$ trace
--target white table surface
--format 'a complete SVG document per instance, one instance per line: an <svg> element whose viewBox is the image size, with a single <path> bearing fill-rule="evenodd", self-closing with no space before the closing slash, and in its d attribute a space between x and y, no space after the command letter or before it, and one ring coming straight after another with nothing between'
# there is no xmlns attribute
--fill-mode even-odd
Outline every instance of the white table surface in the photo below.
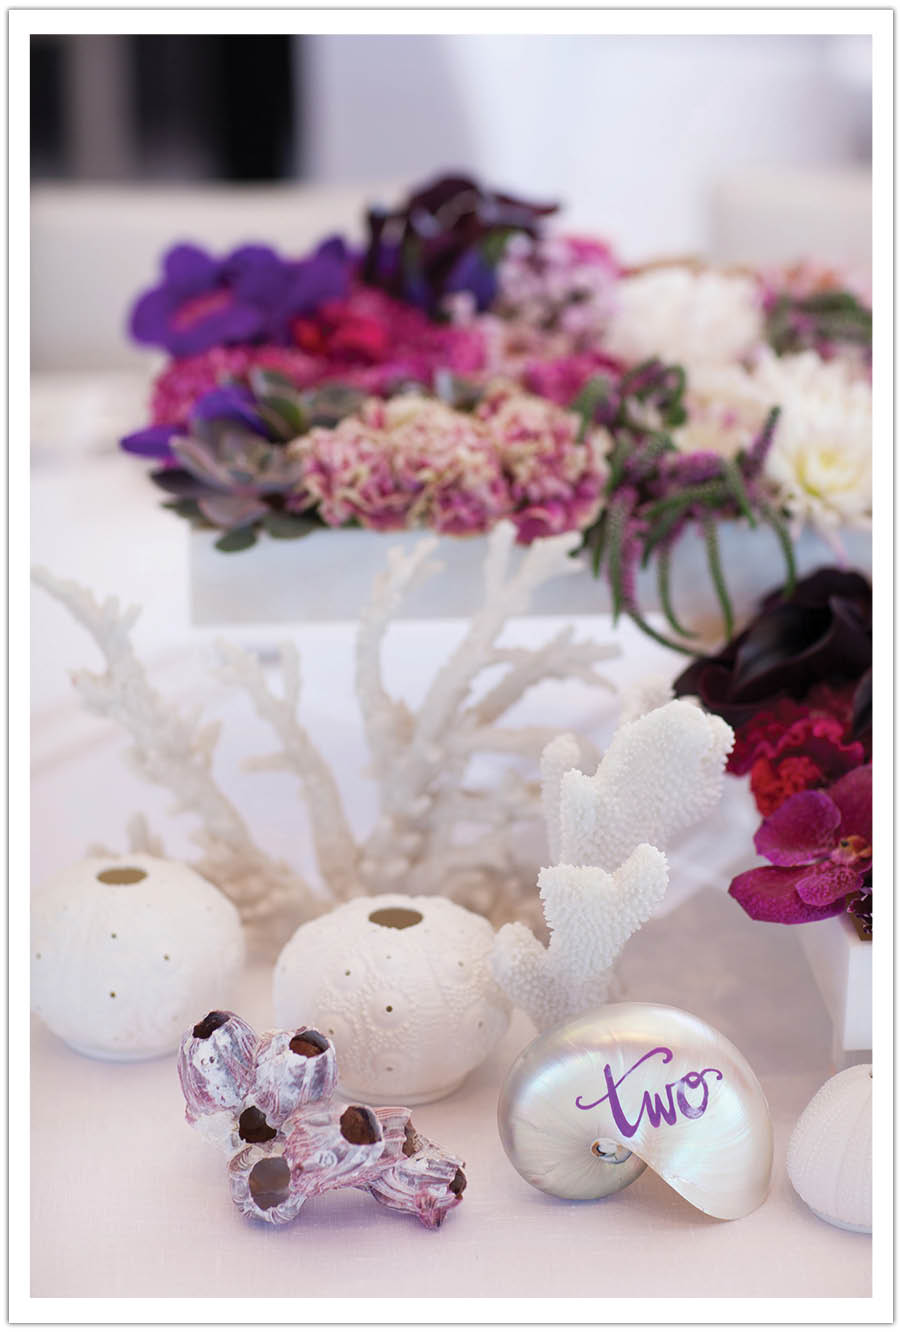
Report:
<svg viewBox="0 0 900 1332"><path fill-rule="evenodd" d="M670 1003L701 1015L731 1038L751 1061L767 1093L775 1125L775 1161L770 1199L752 1216L731 1224L707 1219L647 1170L630 1189L600 1203L580 1204L549 1199L524 1184L504 1157L495 1126L496 1097L507 1067L533 1033L520 1014L497 1051L454 1096L413 1112L424 1134L467 1159L466 1197L438 1233L426 1232L414 1219L386 1213L360 1191L335 1193L311 1202L294 1225L275 1230L245 1221L231 1205L220 1157L186 1126L172 1058L127 1066L90 1061L71 1052L35 1019L32 1058L32 1294L36 1296L677 1296L868 1296L871 1291L871 1240L830 1227L813 1216L790 1188L784 1165L788 1135L802 1108L831 1073L829 1024L794 929L751 922L724 893L731 873L746 865L754 819L738 783L730 782L723 806L672 858L672 885L665 911L629 942L620 970L627 997ZM136 461L115 455L108 413L93 435L81 414L77 440L64 426L36 444L32 513L33 560L146 607L136 637L159 688L182 700L200 698L225 724L218 771L267 848L310 868L309 838L288 778L239 773L239 759L271 747L243 703L206 684L201 665L207 642L187 622L186 543L175 519L157 508ZM190 853L189 827L170 818L166 793L145 786L121 764L122 737L111 725L81 715L66 683L66 670L98 662L88 638L39 590L32 605L33 882L80 856L92 841L123 848L125 819L136 809L144 810L174 856ZM338 770L352 820L361 829L373 816L372 794L361 772L366 757L351 689L351 628L319 624L295 632L304 658L304 720ZM614 725L616 703L580 685L547 684L521 705L515 719L586 731L602 743ZM398 625L386 652L389 680L411 700L460 629L454 622ZM625 653L607 672L620 681L651 671L679 669L679 659L627 628L617 631ZM257 967L246 974L234 1007L260 1028L272 1023L268 973ZM544 641L552 622L522 620L510 627L511 642ZM578 620L581 632L608 637L608 619Z"/></svg>

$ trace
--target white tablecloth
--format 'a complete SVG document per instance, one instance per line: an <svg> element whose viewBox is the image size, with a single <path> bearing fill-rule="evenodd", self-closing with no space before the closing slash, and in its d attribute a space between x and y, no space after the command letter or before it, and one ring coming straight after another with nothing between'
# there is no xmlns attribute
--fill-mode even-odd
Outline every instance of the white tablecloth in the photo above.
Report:
<svg viewBox="0 0 900 1332"><path fill-rule="evenodd" d="M466 1158L469 1189L437 1235L388 1212L357 1191L330 1194L309 1204L296 1224L276 1231L244 1221L230 1203L221 1159L186 1127L173 1059L124 1066L90 1061L72 1053L35 1020L32 1059L32 1294L36 1296L676 1296L866 1296L871 1289L871 1241L818 1221L792 1192L784 1166L787 1137L802 1108L831 1072L829 1023L793 929L752 923L724 893L731 872L747 864L754 817L735 782L718 814L676 851L667 911L639 932L623 955L622 977L627 997L672 1003L710 1020L740 1047L762 1080L776 1125L772 1195L754 1215L735 1223L714 1222L692 1208L648 1170L627 1191L596 1204L550 1200L524 1184L503 1155L494 1123L498 1090L508 1065L533 1032L519 1014L499 1049L454 1096L414 1112L423 1133ZM205 641L187 626L185 533L156 505L135 461L116 456L105 437L68 446L63 430L36 458L32 503L34 560L147 607L136 638L160 688L181 700L197 698L226 722L217 770L267 848L310 868L309 840L290 779L239 773L239 759L272 747L242 702L207 686L201 667ZM171 817L165 793L146 787L121 765L122 737L112 726L81 715L65 680L68 669L98 662L86 637L43 592L35 592L33 622L33 878L36 883L98 842L123 847L125 820L134 809L144 810L174 856L190 853L189 829ZM366 757L351 688L350 627L320 624L295 631L304 659L304 720L335 766L355 825L362 829L374 815L371 791L361 772ZM547 684L522 706L516 719L586 731L602 742L614 726L615 702L581 685ZM411 700L460 630L453 622L398 625L386 653L389 680ZM625 654L608 669L620 681L663 668L675 673L680 660L627 628L618 632ZM235 1006L258 1027L272 1022L268 974L248 971ZM523 620L510 628L514 642L544 641L553 623ZM578 622L581 632L608 637L609 621L599 617Z"/></svg>

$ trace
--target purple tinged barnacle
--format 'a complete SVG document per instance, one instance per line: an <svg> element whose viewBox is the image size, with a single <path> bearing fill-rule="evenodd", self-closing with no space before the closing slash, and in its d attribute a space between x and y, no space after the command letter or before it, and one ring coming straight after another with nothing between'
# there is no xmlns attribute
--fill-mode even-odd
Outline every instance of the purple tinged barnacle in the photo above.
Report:
<svg viewBox="0 0 900 1332"><path fill-rule="evenodd" d="M336 1086L337 1071L334 1047L327 1038L313 1028L301 1028L293 1030L265 1032L260 1038L257 1049L253 1099L270 1124L279 1126L301 1106L330 1098Z"/></svg>
<svg viewBox="0 0 900 1332"><path fill-rule="evenodd" d="M417 1132L409 1120L407 1124L400 1160L387 1167L379 1177L365 1186L377 1201L394 1210L412 1212L427 1228L436 1229L441 1225L448 1212L460 1203L467 1184L462 1161L448 1154Z"/></svg>
<svg viewBox="0 0 900 1332"><path fill-rule="evenodd" d="M224 1110L237 1110L244 1100L252 1084L257 1037L252 1028L234 1013L214 1009L183 1036L178 1059L178 1072L186 1103L186 1117L189 1123Z"/></svg>
<svg viewBox="0 0 900 1332"><path fill-rule="evenodd" d="M331 1104L313 1104L300 1108L282 1128L286 1138L284 1153L296 1185L307 1196L314 1196L335 1188L362 1186L375 1179L385 1167L386 1142L378 1117L369 1107L356 1105L340 1110ZM400 1142L392 1140L389 1146L390 1156L399 1152Z"/></svg>
<svg viewBox="0 0 900 1332"><path fill-rule="evenodd" d="M275 1225L286 1224L298 1215L306 1196L295 1188L290 1167L283 1155L283 1141L277 1141L251 1144L236 1154L229 1164L228 1170L232 1199L244 1215Z"/></svg>

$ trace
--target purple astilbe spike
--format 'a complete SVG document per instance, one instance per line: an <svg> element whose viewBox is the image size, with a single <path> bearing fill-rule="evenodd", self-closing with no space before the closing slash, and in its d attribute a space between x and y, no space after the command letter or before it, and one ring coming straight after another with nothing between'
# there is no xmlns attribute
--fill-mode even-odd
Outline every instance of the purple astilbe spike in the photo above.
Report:
<svg viewBox="0 0 900 1332"><path fill-rule="evenodd" d="M760 432L747 451L741 468L745 481L753 480L761 475L769 452L773 443L775 431L780 413L780 408L776 406L772 408Z"/></svg>

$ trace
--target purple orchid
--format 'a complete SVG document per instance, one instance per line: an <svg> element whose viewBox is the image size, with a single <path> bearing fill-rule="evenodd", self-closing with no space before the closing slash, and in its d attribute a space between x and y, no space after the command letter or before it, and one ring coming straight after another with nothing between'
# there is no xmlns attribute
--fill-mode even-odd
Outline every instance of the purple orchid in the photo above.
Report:
<svg viewBox="0 0 900 1332"><path fill-rule="evenodd" d="M814 921L840 914L860 895L870 891L868 879L872 864L872 769L869 763L846 774L827 790L804 790L789 797L761 825L754 838L756 850L772 864L744 872L733 880L728 891L753 919L789 924Z"/></svg>
<svg viewBox="0 0 900 1332"><path fill-rule="evenodd" d="M293 319L311 313L326 301L346 298L354 259L339 236L326 239L309 257L292 263L283 259L267 246L253 245L242 246L220 260L195 245L181 244L169 250L163 260L163 282L143 294L133 308L130 320L131 336L139 343L162 346L174 356L190 356L217 346L263 341L288 342Z"/></svg>

